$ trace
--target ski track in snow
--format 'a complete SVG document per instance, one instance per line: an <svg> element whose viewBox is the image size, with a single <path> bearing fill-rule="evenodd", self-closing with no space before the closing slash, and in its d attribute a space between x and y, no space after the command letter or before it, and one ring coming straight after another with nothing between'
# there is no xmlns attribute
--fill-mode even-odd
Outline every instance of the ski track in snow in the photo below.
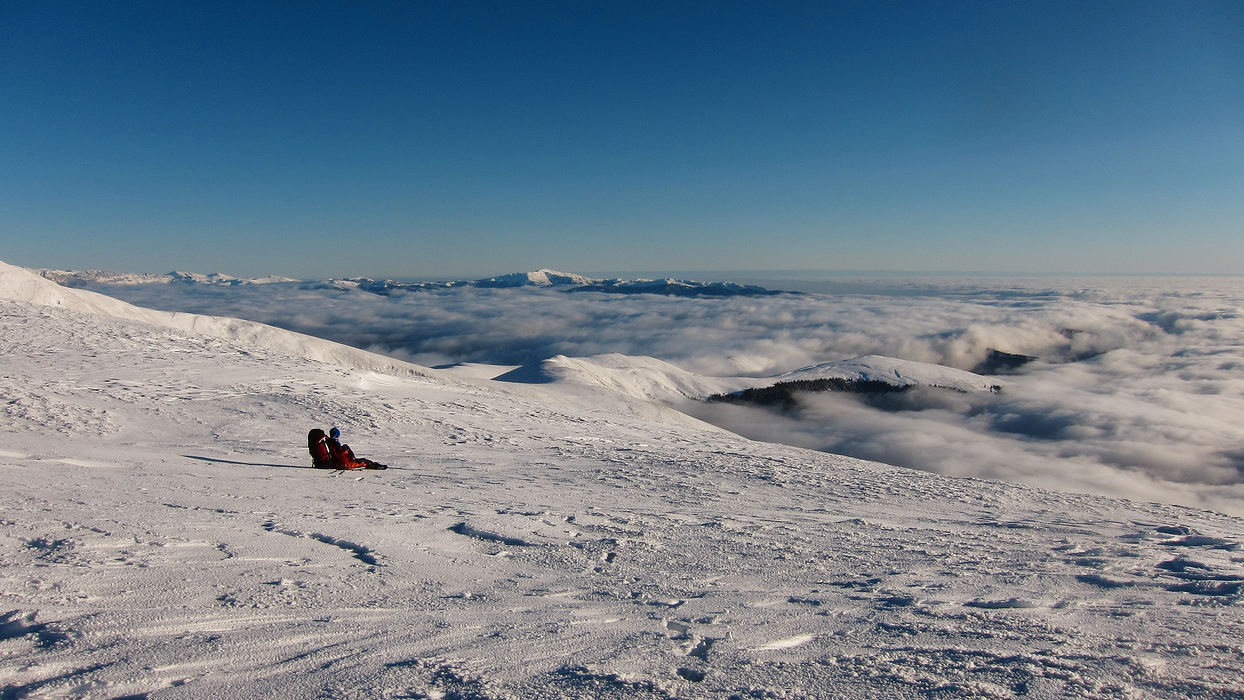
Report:
<svg viewBox="0 0 1244 700"><path fill-rule="evenodd" d="M713 429L597 409L549 389L516 385L501 391L425 377L396 377L295 358L241 343L66 310L0 300L0 404L6 416L0 466L5 502L0 521L0 698L473 698L1243 697L1244 522L1218 513L932 475L746 439ZM303 438L310 427L339 425L358 453L391 464L389 472L334 474L309 468Z"/></svg>

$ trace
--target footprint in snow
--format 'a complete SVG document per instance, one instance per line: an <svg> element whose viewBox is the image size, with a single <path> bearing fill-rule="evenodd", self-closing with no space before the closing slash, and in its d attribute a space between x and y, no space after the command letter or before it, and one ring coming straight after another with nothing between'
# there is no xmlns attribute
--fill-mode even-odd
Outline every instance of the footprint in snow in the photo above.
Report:
<svg viewBox="0 0 1244 700"><path fill-rule="evenodd" d="M531 542L518 538L510 537L475 528L465 522L460 522L446 529L457 534L486 541L496 542L510 546L535 546Z"/></svg>
<svg viewBox="0 0 1244 700"><path fill-rule="evenodd" d="M318 532L308 533L292 530L280 529L275 522L270 521L262 525L263 529L267 531L297 538L307 538L336 547L351 553L355 559L371 566L380 566L373 550L366 546Z"/></svg>
<svg viewBox="0 0 1244 700"><path fill-rule="evenodd" d="M34 611L23 614L19 609L0 614L0 641L28 637L37 649L49 649L70 641L72 633L60 630L48 623L35 623L39 611Z"/></svg>
<svg viewBox="0 0 1244 700"><path fill-rule="evenodd" d="M70 559L72 550L76 548L78 543L71 539L54 539L43 537L25 540L25 548L32 551L38 559L52 563L64 563Z"/></svg>
<svg viewBox="0 0 1244 700"><path fill-rule="evenodd" d="M708 661L708 655L712 647L718 640L713 638L703 638L698 643L688 654L688 656L699 658L704 661Z"/></svg>
<svg viewBox="0 0 1244 700"><path fill-rule="evenodd" d="M707 671L684 667L677 669L677 675L688 681L698 683L704 681L707 676Z"/></svg>

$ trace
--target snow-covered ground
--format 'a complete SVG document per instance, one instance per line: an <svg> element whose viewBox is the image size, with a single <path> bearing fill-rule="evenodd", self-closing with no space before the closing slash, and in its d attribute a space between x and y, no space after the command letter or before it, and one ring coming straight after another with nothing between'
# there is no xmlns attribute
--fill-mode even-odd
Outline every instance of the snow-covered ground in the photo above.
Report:
<svg viewBox="0 0 1244 700"><path fill-rule="evenodd" d="M1211 511L1048 491L1001 482L940 476L741 438L648 401L698 384L660 364L605 357L521 368L506 382L479 365L432 370L247 322L151 312L60 287L17 268L0 266L0 406L5 416L0 462L4 504L0 519L0 698L472 698L1243 697L1244 521ZM391 464L390 471L337 474L310 469L303 438L310 428L336 424L359 455Z"/></svg>

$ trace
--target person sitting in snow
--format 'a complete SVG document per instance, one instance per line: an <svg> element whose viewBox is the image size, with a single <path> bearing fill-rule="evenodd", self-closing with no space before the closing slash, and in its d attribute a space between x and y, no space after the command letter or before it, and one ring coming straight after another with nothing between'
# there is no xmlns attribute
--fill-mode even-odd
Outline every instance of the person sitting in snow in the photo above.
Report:
<svg viewBox="0 0 1244 700"><path fill-rule="evenodd" d="M339 442L340 432L337 427L332 427L327 435L322 430L317 428L310 431L308 437L309 450L313 459L313 467L318 468L342 470L359 469L387 469L387 466L368 459L357 458L348 445L344 445Z"/></svg>

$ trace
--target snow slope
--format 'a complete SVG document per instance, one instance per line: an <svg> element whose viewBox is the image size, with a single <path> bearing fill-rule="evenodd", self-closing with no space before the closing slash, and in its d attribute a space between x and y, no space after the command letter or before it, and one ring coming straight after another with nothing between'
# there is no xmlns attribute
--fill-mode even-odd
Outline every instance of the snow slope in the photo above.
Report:
<svg viewBox="0 0 1244 700"><path fill-rule="evenodd" d="M167 312L137 307L105 295L84 290L66 288L22 268L0 262L0 298L136 321L223 339L239 340L249 344L309 359L357 368L404 374L428 374L427 368L336 343L246 320L176 312Z"/></svg>
<svg viewBox="0 0 1244 700"><path fill-rule="evenodd" d="M7 267L0 269L0 411L4 411L0 532L0 698L615 698L1240 697L1244 521L1208 511L1053 492L996 482L944 477L746 439L691 424L657 423L586 401L587 386L574 402L551 402L558 385L459 383L415 373L390 374L308 358L308 353L255 342L271 336L206 334L92 298L34 286ZM390 471L340 475L309 469L303 437L310 427L338 424L359 454L390 463Z"/></svg>

